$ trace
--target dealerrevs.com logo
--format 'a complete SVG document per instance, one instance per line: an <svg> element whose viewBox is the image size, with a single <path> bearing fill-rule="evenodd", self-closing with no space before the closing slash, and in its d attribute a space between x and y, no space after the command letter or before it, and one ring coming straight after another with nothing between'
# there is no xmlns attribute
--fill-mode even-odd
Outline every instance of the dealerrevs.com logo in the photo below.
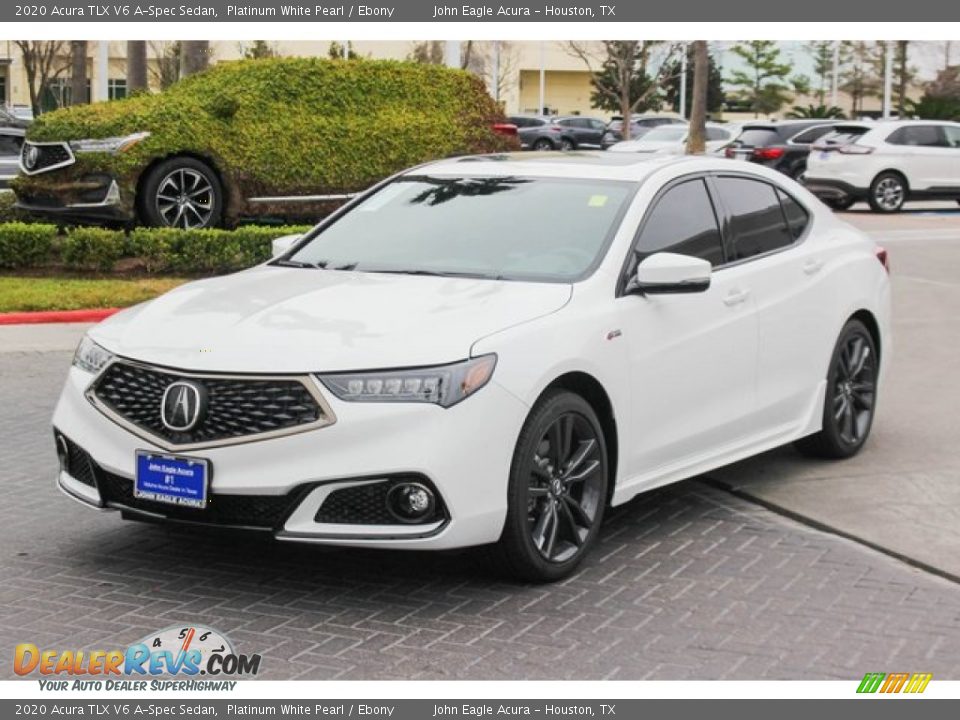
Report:
<svg viewBox="0 0 960 720"><path fill-rule="evenodd" d="M259 654L246 655L236 653L231 643L221 632L194 624L193 626L171 626L123 649L101 650L41 649L34 643L20 643L14 649L14 672L21 677L36 674L46 677L55 676L106 676L147 677L168 676L213 676L217 677L254 676L259 672L261 659Z"/></svg>
<svg viewBox="0 0 960 720"><path fill-rule="evenodd" d="M887 694L894 694L898 693L915 694L923 693L932 678L932 673L866 673L857 689L857 693L870 694L876 693Z"/></svg>

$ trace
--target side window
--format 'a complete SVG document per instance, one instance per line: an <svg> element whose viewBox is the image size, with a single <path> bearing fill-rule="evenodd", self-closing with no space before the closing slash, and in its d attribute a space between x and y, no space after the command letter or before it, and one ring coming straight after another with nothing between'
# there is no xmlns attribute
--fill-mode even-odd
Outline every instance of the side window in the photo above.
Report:
<svg viewBox="0 0 960 720"><path fill-rule="evenodd" d="M594 130L602 130L606 128L606 124L601 121L597 120L590 120L589 122L591 126Z"/></svg>
<svg viewBox="0 0 960 720"><path fill-rule="evenodd" d="M787 225L777 193L773 186L764 182L738 177L718 177L716 183L721 201L731 214L733 260L742 260L769 252L793 244L794 238Z"/></svg>
<svg viewBox="0 0 960 720"><path fill-rule="evenodd" d="M887 138L887 142L891 144L912 146L931 147L943 147L945 144L942 132L940 126L930 125L920 125L902 127L895 131Z"/></svg>
<svg viewBox="0 0 960 720"><path fill-rule="evenodd" d="M791 235L794 240L798 239L803 233L809 222L809 215L805 208L801 205L788 194L777 188L776 192L780 200L784 215L786 219Z"/></svg>
<svg viewBox="0 0 960 720"><path fill-rule="evenodd" d="M947 146L956 149L960 149L960 126L943 126Z"/></svg>
<svg viewBox="0 0 960 720"><path fill-rule="evenodd" d="M671 188L661 196L647 216L635 247L635 254L638 262L648 256L658 252L670 252L698 257L709 261L716 267L724 262L721 236L715 211L703 180L697 179L684 182Z"/></svg>
<svg viewBox="0 0 960 720"><path fill-rule="evenodd" d="M711 127L706 127L706 141L712 141L729 139L730 134L726 129Z"/></svg>

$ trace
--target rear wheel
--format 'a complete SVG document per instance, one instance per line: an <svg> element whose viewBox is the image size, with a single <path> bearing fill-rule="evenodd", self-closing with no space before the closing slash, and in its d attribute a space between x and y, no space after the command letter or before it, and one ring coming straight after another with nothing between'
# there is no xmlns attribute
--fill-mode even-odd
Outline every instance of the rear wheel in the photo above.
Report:
<svg viewBox="0 0 960 720"><path fill-rule="evenodd" d="M568 138L563 138L561 141L561 150L565 151L569 151L574 150L576 146L572 140Z"/></svg>
<svg viewBox="0 0 960 720"><path fill-rule="evenodd" d="M900 211L906 199L907 193L907 185L905 179L899 173L891 172L884 172L877 176L871 185L868 200L871 207L875 212L892 213Z"/></svg>
<svg viewBox="0 0 960 720"><path fill-rule="evenodd" d="M541 151L550 150L554 150L554 144L549 139L543 138L539 138L533 145L533 149Z"/></svg>
<svg viewBox="0 0 960 720"><path fill-rule="evenodd" d="M144 222L151 226L193 229L219 226L222 222L224 199L224 191L216 174L206 163L191 157L174 157L160 163L150 170L141 186L138 200Z"/></svg>
<svg viewBox="0 0 960 720"><path fill-rule="evenodd" d="M865 325L858 320L852 320L843 328L830 361L821 431L798 441L795 446L805 454L822 458L839 459L853 456L860 450L870 433L875 410L879 364L874 340Z"/></svg>
<svg viewBox="0 0 960 720"><path fill-rule="evenodd" d="M841 199L825 199L824 202L829 208L839 211L845 211L854 205L856 201L852 198L843 198Z"/></svg>
<svg viewBox="0 0 960 720"><path fill-rule="evenodd" d="M515 448L508 491L508 511L502 536L492 550L496 565L519 579L541 582L558 580L570 574L582 560L596 540L606 504L608 481L608 465L606 445L600 424L591 406L581 397L571 392L558 390L547 393L535 406L526 420Z"/></svg>

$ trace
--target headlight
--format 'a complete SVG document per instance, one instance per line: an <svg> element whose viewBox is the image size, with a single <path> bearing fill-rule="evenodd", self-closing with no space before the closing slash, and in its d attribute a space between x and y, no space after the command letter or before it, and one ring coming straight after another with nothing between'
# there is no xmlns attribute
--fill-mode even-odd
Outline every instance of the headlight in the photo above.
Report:
<svg viewBox="0 0 960 720"><path fill-rule="evenodd" d="M73 361L73 365L92 374L97 374L113 359L113 355L92 341L89 337L85 336L77 347Z"/></svg>
<svg viewBox="0 0 960 720"><path fill-rule="evenodd" d="M473 394L488 382L496 365L496 355L490 354L448 365L416 369L343 374L331 374L318 376L322 383L338 398L345 401L368 402L411 402L432 403L447 408Z"/></svg>
<svg viewBox="0 0 960 720"><path fill-rule="evenodd" d="M128 149L151 135L149 132L140 132L129 135L120 137L111 137L99 139L84 139L72 141L69 144L73 151L79 153L95 152L112 153L120 152Z"/></svg>

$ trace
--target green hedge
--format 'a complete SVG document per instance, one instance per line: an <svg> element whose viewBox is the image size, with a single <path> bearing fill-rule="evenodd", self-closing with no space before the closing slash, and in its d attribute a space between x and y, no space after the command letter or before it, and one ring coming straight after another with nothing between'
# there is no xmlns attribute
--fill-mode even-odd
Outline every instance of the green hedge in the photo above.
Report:
<svg viewBox="0 0 960 720"><path fill-rule="evenodd" d="M269 227L250 226L231 230L179 230L163 228L139 228L128 234L122 231L91 227L61 229L54 225L16 222L0 224L0 269L49 268L64 268L75 271L111 272L122 259L134 259L139 261L136 265L149 273L173 273L187 275L206 275L240 270L270 259L272 240L283 235L305 232L309 227L303 226Z"/></svg>
<svg viewBox="0 0 960 720"><path fill-rule="evenodd" d="M88 173L109 172L119 179L122 199L132 199L140 173L155 159L178 154L197 155L214 165L234 191L226 207L228 223L244 214L244 198L266 195L341 193L362 190L396 171L441 157L516 149L516 139L494 134L492 124L505 119L479 78L466 71L410 62L305 58L275 58L218 63L207 71L182 80L160 94L140 95L123 100L70 107L41 115L30 128L28 138L39 141L120 136L148 130L150 136L120 154L83 153L74 166L61 172L18 178L13 183L18 192L43 194L65 178L78 179Z"/></svg>

